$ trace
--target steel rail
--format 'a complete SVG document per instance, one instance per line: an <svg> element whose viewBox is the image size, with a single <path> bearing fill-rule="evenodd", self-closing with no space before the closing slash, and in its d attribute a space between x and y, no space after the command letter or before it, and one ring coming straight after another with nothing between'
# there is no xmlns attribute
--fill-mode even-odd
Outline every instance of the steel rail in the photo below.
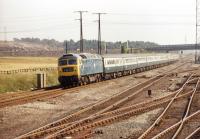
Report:
<svg viewBox="0 0 200 139"><path fill-rule="evenodd" d="M74 92L83 88L86 88L93 85L94 85L98 83L93 83L91 84L70 88L64 89L60 88L51 90L37 90L29 93L27 92L22 92L18 93L15 95L11 95L5 96L7 95L2 95L2 100L0 96L0 108L7 106L11 106L15 104L20 101L21 101L20 104L22 104L30 101L31 102L35 100L41 99L45 99L50 98L57 97L64 94L64 93L73 92ZM47 94L48 95L44 97L46 98L41 98L40 94L41 95L43 94ZM97 82L99 83L97 84L101 83L103 84L107 82L108 81L103 81L105 82ZM52 93L52 97L51 95L50 93ZM30 99L33 98L35 99ZM12 97L13 96L15 97ZM31 100L28 100L29 99Z"/></svg>
<svg viewBox="0 0 200 139"><path fill-rule="evenodd" d="M129 91L131 90L136 91L140 89L140 88L148 85L148 84L153 82L154 81L158 80L164 76L158 76L154 77L144 82L138 84L133 87L131 87L119 93L108 98L96 103L97 104L95 104L84 109L74 113L57 121L47 125L35 130L28 133L20 137L28 136L26 135L32 134L39 131L48 129L49 128L53 128L51 127L55 126L65 123L70 122L74 122L72 121L77 120L78 116L82 115L84 113L88 112L92 110L99 110L100 108L102 109L102 106L108 104L107 105L109 106L112 105L113 101L115 102L122 98L127 97L127 93L128 94L128 96L132 95L132 93L134 93ZM128 93L126 92L130 92L129 93ZM103 107L104 108L105 106Z"/></svg>
<svg viewBox="0 0 200 139"><path fill-rule="evenodd" d="M109 112L101 114L97 116L90 117L82 120L78 122L74 122L73 125L65 124L57 128L58 129L60 128L61 129L65 127L66 128L65 131L69 130L73 130L72 129L84 124L88 124L87 123L95 120L99 118L102 118L104 115L104 117L108 115L110 116L111 115L117 114L124 113L133 109L134 109L136 113L134 114L138 114L138 113L147 109L151 109L159 106L159 104L164 104L170 101L171 97L170 99L165 101L165 99L163 102L157 102L159 99L155 100L152 101L152 103L156 103L151 105L149 105L151 104L147 102L146 104L150 104L145 106L147 107L144 107L144 103L138 104L140 105L136 104L132 106L127 107L118 109L114 111ZM172 96L176 93L172 94L171 94L162 98L161 97L160 100L162 100L170 96ZM182 97L186 96L192 93L190 92L186 94L185 93ZM142 106L143 104L143 108L141 108ZM55 131L55 127L53 130ZM177 100L179 98L178 96ZM157 105L156 102L158 103Z"/></svg>
<svg viewBox="0 0 200 139"><path fill-rule="evenodd" d="M179 89L179 92L178 90L174 97L169 103L165 109L161 114L151 126L137 139L144 139L155 127L157 125L160 123L164 116L167 112L171 106L175 99L181 92L183 87ZM192 77L193 74L191 75L190 76L187 80L184 85L185 86Z"/></svg>
<svg viewBox="0 0 200 139"><path fill-rule="evenodd" d="M122 105L128 101L132 99L137 95L154 84L157 82L158 82L162 79L166 77L168 75L166 75L162 77L157 80L156 80L152 82L146 86L145 86L134 93L125 98L124 98L109 106L103 109L92 115L90 116L92 117L106 112L112 109L112 110L115 109L121 105Z"/></svg>
<svg viewBox="0 0 200 139"><path fill-rule="evenodd" d="M178 135L182 129L185 122L189 114L191 106L191 104L193 100L193 98L197 90L197 88L199 84L200 79L199 78L196 84L195 89L194 88L192 93L186 109L186 113L184 115L183 119L182 119L178 122L166 129L160 133L153 137L153 139L157 139L161 138L165 135L169 133L170 133L170 131L177 129L174 134L172 138L173 139L177 138Z"/></svg>
<svg viewBox="0 0 200 139"><path fill-rule="evenodd" d="M13 105L16 103L14 101L16 100L18 102L20 101L17 99L22 99L22 97L29 97L34 95L38 95L36 94L21 93L23 92L19 93L18 94L20 95L10 95L9 94L7 98L6 95L0 95L0 109L2 107ZM84 85L86 86L81 86L73 88L69 88L72 89L78 89L85 88L93 84L97 84L98 83L92 83L92 84ZM37 91L33 93L39 93L38 92L42 93L44 92L59 91L56 89L57 90L53 89L55 90L43 90L45 91L39 90L35 90ZM56 97L61 95L63 94L61 93L60 95L59 94L57 95L46 97L49 98ZM181 64L174 68L175 69L176 69L184 65L184 63ZM24 100L19 103L22 104L23 104L23 102L25 103L29 101L26 100ZM101 83L105 83L107 80L103 82L98 82ZM31 101L36 100L37 100L36 98ZM67 91L70 89L66 89ZM11 98L9 98L10 96L12 97ZM10 103L7 102L10 101ZM186 61L185 63L187 63ZM125 77L124 75L123 77ZM62 89L61 91L62 93ZM34 92L30 92L32 93ZM14 96L13 98L12 96ZM1 105L2 102L2 106ZM2 99L1 97L2 96Z"/></svg>
<svg viewBox="0 0 200 139"><path fill-rule="evenodd" d="M200 127L198 127L198 128L186 137L185 139L192 139L196 134L200 132Z"/></svg>
<svg viewBox="0 0 200 139"><path fill-rule="evenodd" d="M126 111L122 110L118 110L117 112L111 112L105 113L100 116L97 116L92 118L88 118L78 122L74 123L71 125L62 125L62 128L60 127L62 130L58 131L59 132L52 134L54 135L50 135L50 137L55 137L55 138L60 136L61 134L63 137L66 134L70 135L70 133L74 133L82 131L88 129L96 127L110 124L121 119L123 119L122 117L118 117L113 120L110 120L110 122L105 121L109 118L111 119L114 117L124 115L125 117L126 118L138 115L151 110L154 109L161 107L163 107L172 99L167 99L169 100L164 100L157 102L155 102L151 104L145 105L145 106L133 109L130 109ZM191 92L180 96L176 98L176 102L177 101L185 97L186 97L191 94ZM127 116L126 114L131 114ZM63 133L65 132L65 134ZM90 126L91 125L93 126Z"/></svg>
<svg viewBox="0 0 200 139"><path fill-rule="evenodd" d="M174 124L160 133L153 137L152 139L157 139L161 138L167 134L180 126L182 122L185 123L185 122L189 122L189 121L194 119L195 118L200 115L200 110L199 110L195 112L184 119L183 121L181 120L178 122Z"/></svg>
<svg viewBox="0 0 200 139"><path fill-rule="evenodd" d="M182 120L181 119L181 123L179 127L176 131L172 138L172 139L176 139L179 134L181 131L183 127L184 122L183 124L184 119L188 116L191 108L191 105L193 101L194 95L195 95L199 84L200 78L199 78L194 90L194 91L191 96L189 102L189 104L188 104L186 112Z"/></svg>
<svg viewBox="0 0 200 139"><path fill-rule="evenodd" d="M73 122L69 124L70 123L60 125L60 126L53 127L44 131L38 132L37 133L38 136L36 137L42 136L47 133L49 134L65 128L69 128L67 129L71 130L74 128L77 128L79 126L83 126L84 124L88 124L88 122L90 122L98 120L104 118L112 117L113 115L117 115L128 112L129 111L135 111L135 115L137 115L144 112L145 111L153 109L160 107L164 107L162 106L166 104L172 99L167 97L171 96L172 95L164 97L159 100L156 100L149 102L144 103L136 104L132 106L120 108L116 110L109 112L105 113L95 116L86 118L79 121ZM176 98L178 99L175 100L180 100L182 98L186 97L192 93L193 92L188 92L190 93L187 93Z"/></svg>
<svg viewBox="0 0 200 139"><path fill-rule="evenodd" d="M78 116L76 115L79 115L84 112L88 110L86 109L88 108L84 109L74 114L68 116L62 119L47 125L35 130L21 136L19 137L23 137L22 138L28 135L36 133L47 129L52 127L57 126L61 124L65 123L76 117ZM179 68L185 64L184 62L183 64L179 65L178 66L174 68L169 70L169 72L165 72L167 73L171 72L170 71L170 70L174 70ZM97 103L97 105L100 104L102 104L106 101L99 101L101 102ZM91 108L96 108L94 106L88 107ZM109 100L109 99L110 98L106 99ZM117 94L118 95L121 93Z"/></svg>
<svg viewBox="0 0 200 139"><path fill-rule="evenodd" d="M22 104L28 102L34 101L39 99L43 99L51 97L56 97L61 95L65 93L65 92L62 91L64 90L55 90L57 91L45 92L41 92L36 94L32 94L18 97L17 98L13 98L3 101L0 102L0 108L4 107L18 104ZM71 91L69 92L72 92L77 91L75 90Z"/></svg>

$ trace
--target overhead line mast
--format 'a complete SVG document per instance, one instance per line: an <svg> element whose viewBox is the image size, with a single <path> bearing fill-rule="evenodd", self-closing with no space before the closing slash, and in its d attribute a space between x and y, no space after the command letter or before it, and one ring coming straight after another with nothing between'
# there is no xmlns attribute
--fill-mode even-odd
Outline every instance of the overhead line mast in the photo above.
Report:
<svg viewBox="0 0 200 139"><path fill-rule="evenodd" d="M97 14L98 16L98 54L102 54L101 41L101 15L103 14L107 14L105 13L94 13L92 14Z"/></svg>
<svg viewBox="0 0 200 139"><path fill-rule="evenodd" d="M198 45L198 38L199 40L198 36L199 38L198 30L200 26L199 23L199 9L200 11L199 6L199 0L196 0L196 31L195 46L195 63L200 63L200 58L198 52L199 47L198 49L199 46Z"/></svg>
<svg viewBox="0 0 200 139"><path fill-rule="evenodd" d="M82 14L85 12L89 12L87 11L74 11L77 12L80 14L80 19L76 19L76 20L80 20L80 52L83 53L83 29L82 22L83 18L82 20Z"/></svg>

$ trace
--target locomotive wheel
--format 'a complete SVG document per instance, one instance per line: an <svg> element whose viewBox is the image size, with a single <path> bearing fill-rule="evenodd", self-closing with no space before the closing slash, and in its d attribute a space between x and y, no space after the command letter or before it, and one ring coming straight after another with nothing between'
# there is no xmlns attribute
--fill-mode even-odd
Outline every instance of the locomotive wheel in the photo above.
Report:
<svg viewBox="0 0 200 139"><path fill-rule="evenodd" d="M96 83L99 82L99 75L96 75L95 77L95 81Z"/></svg>
<svg viewBox="0 0 200 139"><path fill-rule="evenodd" d="M113 76L115 78L113 79L117 78L117 76L115 72Z"/></svg>
<svg viewBox="0 0 200 139"><path fill-rule="evenodd" d="M87 83L84 79L84 83L82 84L87 85Z"/></svg>
<svg viewBox="0 0 200 139"><path fill-rule="evenodd" d="M95 77L95 82L98 83L99 81L98 76Z"/></svg>
<svg viewBox="0 0 200 139"><path fill-rule="evenodd" d="M97 78L98 78L98 82L102 81L101 80L101 75L98 75Z"/></svg>
<svg viewBox="0 0 200 139"><path fill-rule="evenodd" d="M84 77L84 85L85 85L90 83L89 77Z"/></svg>

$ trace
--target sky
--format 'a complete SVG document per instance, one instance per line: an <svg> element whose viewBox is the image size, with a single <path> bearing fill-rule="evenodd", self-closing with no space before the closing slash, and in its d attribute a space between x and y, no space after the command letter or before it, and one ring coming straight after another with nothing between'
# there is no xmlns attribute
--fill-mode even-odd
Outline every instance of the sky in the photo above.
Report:
<svg viewBox="0 0 200 139"><path fill-rule="evenodd" d="M108 13L101 16L101 24L102 40L107 41L149 41L161 44L170 44L195 43L195 0L0 0L0 40L5 40L5 30L7 33L6 38L11 41L13 38L30 37L37 37L43 39L43 38L54 39L61 41L70 39L79 40L80 36L80 25L79 21L74 19L79 19L79 14L74 12L75 11L83 10L88 12L83 14L83 35L84 39L98 39L98 30L97 15L92 14L96 12L103 12Z"/></svg>

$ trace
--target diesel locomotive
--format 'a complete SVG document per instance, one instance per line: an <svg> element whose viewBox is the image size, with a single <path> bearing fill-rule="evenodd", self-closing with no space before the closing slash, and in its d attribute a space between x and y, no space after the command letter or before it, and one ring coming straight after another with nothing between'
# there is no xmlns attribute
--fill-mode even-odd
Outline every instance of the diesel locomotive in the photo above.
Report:
<svg viewBox="0 0 200 139"><path fill-rule="evenodd" d="M133 74L133 73L151 69L166 65L174 62L178 59L178 55L176 54L138 54L140 55L132 54L120 54L100 55L96 54L84 53L76 54L72 53L70 54L66 54L59 58L58 61L58 75L59 75L58 79L61 85L64 86L79 85L88 84L92 82L98 82L105 79L121 77L121 76Z"/></svg>

